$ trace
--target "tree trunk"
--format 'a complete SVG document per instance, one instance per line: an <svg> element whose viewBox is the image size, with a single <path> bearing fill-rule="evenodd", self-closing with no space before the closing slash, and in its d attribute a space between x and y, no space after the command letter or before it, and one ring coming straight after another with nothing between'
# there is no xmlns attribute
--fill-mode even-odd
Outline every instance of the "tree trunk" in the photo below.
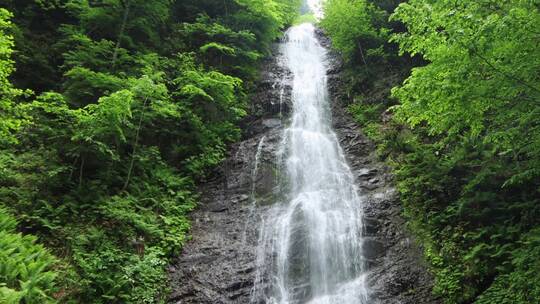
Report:
<svg viewBox="0 0 540 304"><path fill-rule="evenodd" d="M358 45L362 60L365 66L367 67L367 63L365 59L363 49L360 42L359 41Z"/></svg>
<svg viewBox="0 0 540 304"><path fill-rule="evenodd" d="M140 133L142 127L142 123L144 116L148 100L147 96L144 101L141 113L138 124L138 128L137 128L135 140L133 148L132 155L125 183L124 182L123 190L126 190L129 184L133 169L134 165L135 158L139 141Z"/></svg>
<svg viewBox="0 0 540 304"><path fill-rule="evenodd" d="M130 7L131 3L131 1L127 0L125 3L122 1L124 8L124 12L122 21L119 33L117 39L113 55L112 62L112 66L114 69L117 60L118 54L119 49L121 45L121 40L125 30L129 14Z"/></svg>

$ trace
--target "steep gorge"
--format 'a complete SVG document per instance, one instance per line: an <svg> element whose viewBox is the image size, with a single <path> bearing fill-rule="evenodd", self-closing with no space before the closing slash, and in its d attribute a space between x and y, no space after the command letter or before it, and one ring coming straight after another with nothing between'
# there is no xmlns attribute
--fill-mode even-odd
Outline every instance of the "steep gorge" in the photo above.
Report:
<svg viewBox="0 0 540 304"><path fill-rule="evenodd" d="M310 30L307 24L289 30L289 39L276 47L274 59L268 63L252 102L252 115L246 120L244 140L231 148L228 159L215 171L212 179L201 185L202 202L198 210L193 213L193 239L184 248L183 253L170 269L172 293L170 303L439 303L431 295L431 279L421 261L421 255L415 243L406 232L399 202L388 169L375 158L375 148L343 109L340 76L341 63L338 56L329 52L329 42L319 30ZM308 219L310 212L300 212L301 216L291 216L291 195L295 190L289 188L293 174L285 172L283 149L287 149L287 138L283 137L299 119L314 119L312 113L306 116L298 101L312 90L298 92L298 74L307 72L291 69L287 43L299 44L308 52L319 47L323 62L309 62L310 55L296 54L310 63L307 69L316 69L317 63L322 65L321 83L302 84L316 90L314 98L319 99L322 118L328 114L328 136L335 136L336 157L343 157L344 173L338 173L338 181L349 178L354 185L336 184L338 194L350 187L350 209L328 227L339 228L345 234L354 230L340 246L339 232L324 228L315 236L313 229L329 219L325 217ZM299 168L301 174L313 174L310 180L302 180L309 185L321 189L333 182L315 168ZM331 208L339 201L333 192L318 206L312 206L313 198L307 201L305 211ZM319 144L300 154L309 162L303 166L311 166L310 152L330 147ZM322 235L322 244L323 248L313 246L313 240ZM324 128L324 121L316 121L313 128ZM339 161L339 159L325 159L324 152L320 163ZM302 142L298 149L308 149L309 145ZM302 29L309 37L297 36ZM327 272L321 271L321 263L325 264ZM316 73L310 70L307 80ZM331 263L342 263L343 269ZM308 106L314 100L307 97ZM335 257L336 250L344 254ZM345 217L351 219L350 223L344 222ZM331 214L341 214L332 209ZM284 236L290 238L283 243Z"/></svg>
<svg viewBox="0 0 540 304"><path fill-rule="evenodd" d="M539 303L540 295L540 50L540 7L537 1L361 0L0 0L0 303L86 303L90 304L195 303L281 303L285 304L374 303L520 304Z"/></svg>

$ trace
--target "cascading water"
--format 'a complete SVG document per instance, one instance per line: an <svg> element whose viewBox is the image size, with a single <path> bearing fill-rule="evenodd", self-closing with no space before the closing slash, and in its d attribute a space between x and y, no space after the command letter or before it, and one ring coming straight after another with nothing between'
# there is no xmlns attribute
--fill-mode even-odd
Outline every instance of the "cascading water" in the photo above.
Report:
<svg viewBox="0 0 540 304"><path fill-rule="evenodd" d="M257 255L257 273L252 296L252 303L298 304L302 303L317 304L359 304L368 302L368 294L365 284L364 262L362 256L362 203L357 191L351 171L348 166L336 135L331 129L330 110L326 77L326 50L317 42L314 25L302 24L288 30L283 48L286 66L293 74L292 94L293 108L291 124L285 131L282 149L286 177L284 182L285 200L272 206L263 218Z"/></svg>
<svg viewBox="0 0 540 304"><path fill-rule="evenodd" d="M259 164L260 158L266 137L267 136L263 136L259 142L257 148L254 159L254 164L251 175L251 192L250 194L252 203L250 207L249 212L244 229L243 235L242 239L244 244L246 242L248 225L252 224L253 213L255 208L257 204L256 187L256 183L258 174Z"/></svg>

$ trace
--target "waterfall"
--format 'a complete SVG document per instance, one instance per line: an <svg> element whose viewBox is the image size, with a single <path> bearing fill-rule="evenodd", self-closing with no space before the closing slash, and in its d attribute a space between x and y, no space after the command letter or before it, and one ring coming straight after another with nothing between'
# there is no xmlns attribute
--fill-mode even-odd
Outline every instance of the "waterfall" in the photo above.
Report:
<svg viewBox="0 0 540 304"><path fill-rule="evenodd" d="M255 203L253 204L256 204L256 192L255 194L256 186L256 181L258 172L259 162L262 150L266 136L263 136L259 142L257 146L257 150L256 151L254 161L255 159L254 166L252 171L251 180L251 195L252 199Z"/></svg>
<svg viewBox="0 0 540 304"><path fill-rule="evenodd" d="M292 98L293 110L289 127L285 130L281 150L283 154L284 178L282 187L285 199L281 202L276 202L263 216L256 261L257 272L252 293L252 303L297 304L359 304L368 302L368 292L365 285L365 270L362 254L362 202L358 194L350 168L347 164L336 134L332 131L326 73L326 50L317 42L314 25L302 24L288 29L282 48L286 59L284 64L293 73Z"/></svg>
<svg viewBox="0 0 540 304"><path fill-rule="evenodd" d="M252 224L252 220L254 211L257 205L257 200L256 189L258 172L259 166L260 158L266 137L267 136L263 136L258 143L254 159L254 165L251 174L251 193L250 191L251 204L244 228L244 230L242 238L242 242L245 243L247 239L247 230L248 226Z"/></svg>

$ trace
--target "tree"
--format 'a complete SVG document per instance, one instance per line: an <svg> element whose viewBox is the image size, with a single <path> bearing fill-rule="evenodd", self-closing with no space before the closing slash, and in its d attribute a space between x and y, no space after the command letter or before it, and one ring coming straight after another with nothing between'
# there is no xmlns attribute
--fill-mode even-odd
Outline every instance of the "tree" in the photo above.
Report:
<svg viewBox="0 0 540 304"><path fill-rule="evenodd" d="M18 130L19 130L24 122L20 107L17 105L16 101L24 92L13 87L8 78L14 70L13 63L11 56L13 52L13 37L5 33L11 26L9 19L12 15L6 10L0 8L0 145L11 144L18 142L14 134Z"/></svg>

